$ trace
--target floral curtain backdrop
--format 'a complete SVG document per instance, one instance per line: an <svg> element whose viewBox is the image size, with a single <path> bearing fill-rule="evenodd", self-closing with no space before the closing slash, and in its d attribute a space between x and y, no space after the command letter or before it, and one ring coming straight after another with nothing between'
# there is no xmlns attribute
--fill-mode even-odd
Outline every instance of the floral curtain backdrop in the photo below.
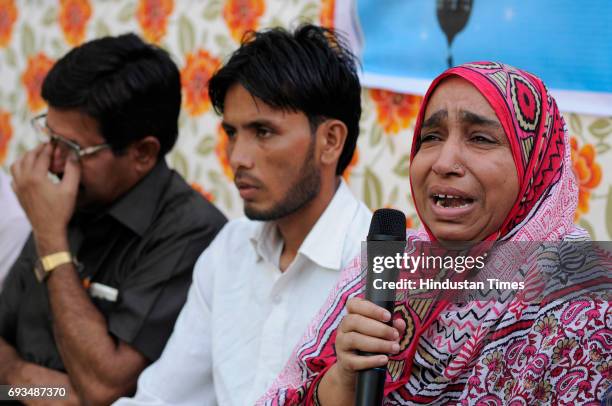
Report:
<svg viewBox="0 0 612 406"><path fill-rule="evenodd" d="M168 156L168 161L201 193L216 204L231 218L242 215L242 203L231 181L232 175L225 153L226 140L208 97L206 85L209 77L237 46L244 31L275 26L294 27L305 20L333 27L335 0L0 0L0 165L5 171L19 155L36 144L36 138L29 126L29 119L47 108L40 96L41 83L52 64L72 47L90 39L133 31L168 50L181 70L183 105L180 121L180 138L175 148ZM344 177L354 191L370 208L395 207L409 214L409 226L419 225L410 196L408 177L408 157L413 128L421 97L375 89L364 89L361 133L356 154ZM595 239L612 240L612 180L609 175L612 164L610 148L612 117L595 117L564 112L570 133L574 169L580 183L580 201L576 222L587 228Z"/></svg>

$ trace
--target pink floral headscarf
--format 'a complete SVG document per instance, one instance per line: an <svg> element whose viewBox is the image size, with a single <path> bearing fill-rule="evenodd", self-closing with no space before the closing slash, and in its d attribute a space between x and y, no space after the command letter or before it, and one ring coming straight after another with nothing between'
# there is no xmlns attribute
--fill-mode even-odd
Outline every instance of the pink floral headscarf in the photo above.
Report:
<svg viewBox="0 0 612 406"><path fill-rule="evenodd" d="M542 241L559 241L567 234L579 231L573 223L578 197L578 186L572 170L570 144L563 119L554 100L541 80L532 74L504 64L492 62L478 62L461 65L447 70L433 81L423 100L416 123L411 152L411 160L418 151L420 130L428 101L439 83L448 77L457 76L468 81L479 90L493 108L502 125L510 143L520 186L518 197L499 231L488 238L493 240ZM429 239L433 237L425 226Z"/></svg>

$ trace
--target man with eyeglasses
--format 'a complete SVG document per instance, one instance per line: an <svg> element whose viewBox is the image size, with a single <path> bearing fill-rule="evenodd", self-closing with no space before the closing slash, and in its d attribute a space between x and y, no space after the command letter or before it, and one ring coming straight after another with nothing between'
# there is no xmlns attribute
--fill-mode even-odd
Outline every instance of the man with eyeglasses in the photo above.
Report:
<svg viewBox="0 0 612 406"><path fill-rule="evenodd" d="M17 387L27 385L62 386L67 388L70 403L110 404L114 399L134 391L138 375L144 367L159 357L186 297L195 260L225 223L224 216L165 164L165 157L176 141L181 97L179 71L166 52L129 34L94 40L72 50L55 64L43 82L42 95L49 105L48 112L31 122L43 142L12 165L13 188L32 226L32 234L10 272L0 297L0 383ZM48 177L49 172L57 176L56 182Z"/></svg>
<svg viewBox="0 0 612 406"><path fill-rule="evenodd" d="M101 144L91 146L83 148L77 143L65 138L58 134L54 133L52 129L47 124L47 112L38 116L34 117L31 121L32 128L34 129L39 137L41 142L46 143L50 143L59 150L60 157L68 157L72 153L75 158L79 160L85 156L92 155L104 149L112 147L109 143L105 142Z"/></svg>

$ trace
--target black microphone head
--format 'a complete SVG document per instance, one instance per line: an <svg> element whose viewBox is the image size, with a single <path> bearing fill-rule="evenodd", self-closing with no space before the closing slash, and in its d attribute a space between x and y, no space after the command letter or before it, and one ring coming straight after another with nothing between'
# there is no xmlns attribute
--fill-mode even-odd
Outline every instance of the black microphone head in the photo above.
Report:
<svg viewBox="0 0 612 406"><path fill-rule="evenodd" d="M379 209L375 211L372 218L368 235L368 240L371 240L375 236L390 236L394 240L401 241L406 239L406 218L403 212L393 209L383 208L385 209Z"/></svg>

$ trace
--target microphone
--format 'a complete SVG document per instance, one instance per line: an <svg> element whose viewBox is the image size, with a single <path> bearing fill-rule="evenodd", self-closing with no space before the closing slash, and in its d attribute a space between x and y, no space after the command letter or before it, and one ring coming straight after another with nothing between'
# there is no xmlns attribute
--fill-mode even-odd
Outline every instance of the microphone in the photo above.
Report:
<svg viewBox="0 0 612 406"><path fill-rule="evenodd" d="M373 260L374 254L394 257L398 253L402 254L405 248L406 234L406 219L403 212L392 209L379 209L374 213L367 238L367 267L365 299L378 305L393 313L395 302L394 297L389 297L388 290L378 290L373 288L375 278L391 283L397 279L398 269L390 269L378 274L373 273ZM357 381L355 406L377 406L382 404L386 374L386 366L359 371ZM392 326L392 319L387 323ZM363 353L363 355L375 355L368 353ZM391 242L402 242L395 244Z"/></svg>

